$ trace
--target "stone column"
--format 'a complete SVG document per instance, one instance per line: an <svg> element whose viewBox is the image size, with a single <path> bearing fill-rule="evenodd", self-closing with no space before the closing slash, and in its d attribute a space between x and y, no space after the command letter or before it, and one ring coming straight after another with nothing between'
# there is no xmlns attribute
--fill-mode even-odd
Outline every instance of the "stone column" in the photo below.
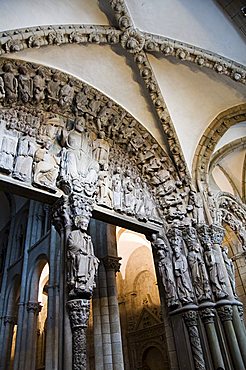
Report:
<svg viewBox="0 0 246 370"><path fill-rule="evenodd" d="M188 311L183 314L183 318L187 328L189 335L191 347L194 363L195 369L200 370L206 370L206 367L204 359L203 352L200 339L198 328L198 315L196 311L190 311L192 310Z"/></svg>
<svg viewBox="0 0 246 370"><path fill-rule="evenodd" d="M26 306L27 311L28 313L27 317L28 327L26 342L26 347L25 366L25 370L31 370L35 368L36 355L37 329L37 317L42 308L42 306L37 302L28 302Z"/></svg>
<svg viewBox="0 0 246 370"><path fill-rule="evenodd" d="M90 237L87 232L88 227L94 203L92 199L72 192L69 196L64 196L54 205L53 212L53 222L57 230L60 234L64 244L63 248L64 252L62 257L65 261L63 272L66 279L62 285L63 295L63 302L65 302L71 329L71 333L68 327L60 328L62 336L66 337L67 343L66 352L69 358L60 363L60 368L66 370L87 370L86 337L86 333L90 309L90 301L95 283L95 277L97 270L99 261L94 255L93 245ZM70 335L72 336L72 360L70 360L68 351ZM68 317L64 311L64 324Z"/></svg>
<svg viewBox="0 0 246 370"><path fill-rule="evenodd" d="M121 331L119 310L116 283L116 279L115 275L118 270L119 272L120 266L119 261L121 258L114 256L108 256L103 258L103 262L106 270L108 299L109 315L111 342L112 353L113 367L114 370L124 370L124 364L122 346Z"/></svg>
<svg viewBox="0 0 246 370"><path fill-rule="evenodd" d="M238 305L234 305L232 306L233 312L233 323L235 332L239 346L244 363L246 369L246 336L245 327L243 319L243 315L241 318L241 309L243 309L243 306Z"/></svg>
<svg viewBox="0 0 246 370"><path fill-rule="evenodd" d="M4 325L4 335L2 343L1 353L2 353L0 364L0 370L3 370L8 369L11 354L11 350L13 334L14 325L16 324L16 317L12 316L5 316L3 321Z"/></svg>
<svg viewBox="0 0 246 370"><path fill-rule="evenodd" d="M208 307L201 310L200 315L201 319L204 324L208 340L208 342L213 363L215 369L219 369L220 368L224 369L225 367L219 342L215 326L215 310L212 308L208 308Z"/></svg>
<svg viewBox="0 0 246 370"><path fill-rule="evenodd" d="M233 326L232 319L233 321L233 312L232 307L233 306L229 305L218 306L217 311L218 313L223 326L228 346L235 369L240 370L244 370L245 366L242 357Z"/></svg>

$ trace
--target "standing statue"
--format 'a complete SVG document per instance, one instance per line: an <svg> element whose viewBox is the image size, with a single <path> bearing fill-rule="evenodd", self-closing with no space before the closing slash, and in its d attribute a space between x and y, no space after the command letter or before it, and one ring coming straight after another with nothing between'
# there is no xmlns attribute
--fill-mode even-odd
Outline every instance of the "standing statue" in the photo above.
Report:
<svg viewBox="0 0 246 370"><path fill-rule="evenodd" d="M40 147L35 153L34 160L34 174L33 181L34 185L40 186L51 191L56 191L56 180L58 175L59 169L60 158L49 152L51 144L48 140L41 149Z"/></svg>
<svg viewBox="0 0 246 370"><path fill-rule="evenodd" d="M93 245L90 236L86 232L88 224L88 219L82 216L77 220L76 225L79 229L71 231L68 237L67 242L67 279L69 290L69 296L78 298L79 297L90 297L95 286L95 276L97 272L99 261L94 255Z"/></svg>
<svg viewBox="0 0 246 370"><path fill-rule="evenodd" d="M208 277L204 262L201 255L199 243L193 240L188 243L188 257L187 255L188 262L191 272L193 286L198 300L199 302L211 298L211 294Z"/></svg>
<svg viewBox="0 0 246 370"><path fill-rule="evenodd" d="M108 165L104 164L103 168L99 171L98 180L98 197L97 195L98 202L96 202L100 205L103 205L109 208L112 208L112 181L108 171Z"/></svg>
<svg viewBox="0 0 246 370"><path fill-rule="evenodd" d="M45 90L46 84L44 72L43 73L42 69L38 69L33 79L33 96L37 103L41 103L40 102L45 99Z"/></svg>
<svg viewBox="0 0 246 370"><path fill-rule="evenodd" d="M154 234L153 236L154 242L153 240L152 244L156 252L158 267L159 274L161 278L164 288L166 294L167 302L168 307L174 307L178 305L178 298L176 290L175 278L174 276L172 260L170 255L170 251L168 245L164 242L163 238L157 237Z"/></svg>
<svg viewBox="0 0 246 370"><path fill-rule="evenodd" d="M224 298L227 296L225 278L223 274L223 271L220 266L220 261L215 251L213 250L211 242L207 242L205 248L204 257L206 265L207 266L212 286L212 290L217 298L222 299L220 298Z"/></svg>
<svg viewBox="0 0 246 370"><path fill-rule="evenodd" d="M31 78L28 74L28 71L26 67L24 66L20 66L19 69L18 87L19 89L19 98L25 103L26 103L32 98L33 94L33 82Z"/></svg>
<svg viewBox="0 0 246 370"><path fill-rule="evenodd" d="M32 171L32 167L33 159L36 149L36 145L33 141L32 142L28 136L24 136L19 139L17 152L17 156L14 169L13 176L13 177L25 182L29 182L31 181Z"/></svg>
<svg viewBox="0 0 246 370"><path fill-rule="evenodd" d="M59 97L60 88L60 84L59 77L58 73L54 73L52 76L52 78L48 83L47 85L48 97L53 100L58 101Z"/></svg>
<svg viewBox="0 0 246 370"><path fill-rule="evenodd" d="M182 252L182 239L179 235L171 236L170 243L174 252L173 258L174 272L176 279L177 290L180 301L185 304L192 302L194 297L191 283L188 268L188 263L186 258Z"/></svg>
<svg viewBox="0 0 246 370"><path fill-rule="evenodd" d="M134 180L133 182L131 171L128 169L127 169L123 178L122 185L123 192L124 196L123 195L124 210L127 214L131 215L134 214L135 203L134 190Z"/></svg>
<svg viewBox="0 0 246 370"><path fill-rule="evenodd" d="M11 64L10 63L6 63L3 67L3 71L5 72L3 76L5 91L6 99L10 102L11 102L17 99L18 93L18 89L17 91L18 86L18 82L13 72L13 69Z"/></svg>
<svg viewBox="0 0 246 370"><path fill-rule="evenodd" d="M71 80L60 89L59 98L59 104L63 109L67 108L72 104L74 95L74 84L72 80Z"/></svg>
<svg viewBox="0 0 246 370"><path fill-rule="evenodd" d="M120 211L122 208L122 189L121 172L121 168L119 167L117 167L115 172L112 177L112 183L113 201L113 207L116 211Z"/></svg>
<svg viewBox="0 0 246 370"><path fill-rule="evenodd" d="M235 270L234 265L232 261L228 256L228 247L226 246L225 245L222 249L222 254L227 272L234 296L236 299L237 297L236 291L235 276Z"/></svg>
<svg viewBox="0 0 246 370"><path fill-rule="evenodd" d="M204 211L203 202L203 197L201 193L195 191L194 187L191 187L190 191L189 192L189 204L193 206L194 217L196 225L197 224L201 224L205 223Z"/></svg>
<svg viewBox="0 0 246 370"><path fill-rule="evenodd" d="M105 138L105 133L102 131L100 131L99 134L99 138L94 141L93 144L93 151L95 160L101 165L108 164L109 150L109 144L107 140Z"/></svg>

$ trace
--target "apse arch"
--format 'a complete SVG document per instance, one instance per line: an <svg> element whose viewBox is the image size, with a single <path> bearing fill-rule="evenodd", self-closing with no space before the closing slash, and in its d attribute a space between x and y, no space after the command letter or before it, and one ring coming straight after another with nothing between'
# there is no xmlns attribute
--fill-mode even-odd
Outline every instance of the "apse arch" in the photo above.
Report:
<svg viewBox="0 0 246 370"><path fill-rule="evenodd" d="M228 130L231 127L238 123L246 120L246 103L232 107L220 113L211 123L207 128L204 133L199 142L196 149L193 161L192 170L192 177L194 182L200 191L208 187L208 182L209 166L212 155L217 144L222 137Z"/></svg>

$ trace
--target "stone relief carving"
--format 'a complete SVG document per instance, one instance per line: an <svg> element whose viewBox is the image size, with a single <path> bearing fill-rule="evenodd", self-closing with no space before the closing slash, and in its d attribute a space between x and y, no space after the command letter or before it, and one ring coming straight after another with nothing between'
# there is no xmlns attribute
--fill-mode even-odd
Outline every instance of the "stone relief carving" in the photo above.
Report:
<svg viewBox="0 0 246 370"><path fill-rule="evenodd" d="M157 264L162 283L166 294L167 303L168 307L172 308L178 306L179 302L177 294L177 290L175 281L174 272L171 253L171 249L163 238L154 234L152 244L155 251L156 255Z"/></svg>
<svg viewBox="0 0 246 370"><path fill-rule="evenodd" d="M57 186L67 194L73 191L85 196L97 196L97 200L100 205L137 218L141 221L147 221L163 223L163 215L169 223L177 219L182 220L187 216L188 194L183 183L179 181L173 165L167 155L157 144L147 131L131 116L92 88L60 73L21 62L3 62L2 73L5 92L6 90L4 76L7 76L6 80L15 89L13 94L7 94L0 102L3 108L1 115L1 125L6 132L15 131L20 144L29 140L29 149L25 151L25 155L21 155L21 151L10 155L14 156L14 166L18 167L18 162L25 162L31 169L31 175L14 168L13 174L15 178L30 182L52 193ZM13 98L16 104L14 108L7 109ZM42 156L50 161L49 168L45 166ZM45 142L51 142L50 148L45 148ZM31 153L32 142L36 145L35 150ZM128 156L128 164L125 160L126 151ZM36 152L35 162L32 160ZM21 138L25 136L26 140Z"/></svg>
<svg viewBox="0 0 246 370"><path fill-rule="evenodd" d="M27 182L31 183L32 173L32 169L33 159L36 149L36 143L32 141L30 137L26 136L24 136L19 139L18 144L16 156L14 169L13 172L13 177L21 181Z"/></svg>
<svg viewBox="0 0 246 370"><path fill-rule="evenodd" d="M192 302L194 298L193 290L189 274L188 267L188 263L186 258L183 252L183 246L182 233L180 229L174 228L170 228L168 232L168 239L171 246L173 250L173 260L174 272L176 279L177 291L180 301L185 304Z"/></svg>

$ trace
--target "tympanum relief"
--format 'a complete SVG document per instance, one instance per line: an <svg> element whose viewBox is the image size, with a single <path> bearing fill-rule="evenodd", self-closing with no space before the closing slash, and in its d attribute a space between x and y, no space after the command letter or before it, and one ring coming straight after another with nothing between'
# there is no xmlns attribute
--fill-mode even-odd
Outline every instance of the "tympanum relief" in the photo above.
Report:
<svg viewBox="0 0 246 370"><path fill-rule="evenodd" d="M186 179L181 182L169 157L148 132L127 112L94 89L73 78L47 68L26 63L3 60L0 71L1 93L0 102L1 108L1 138L0 147L1 155L0 168L1 172L31 186L38 187L45 191L54 192L61 190L66 194L73 192L86 196L95 198L98 205L136 218L141 221L148 221L162 223L164 218L169 224L177 219L181 221L188 217L196 205L189 201L189 189L185 183Z"/></svg>

